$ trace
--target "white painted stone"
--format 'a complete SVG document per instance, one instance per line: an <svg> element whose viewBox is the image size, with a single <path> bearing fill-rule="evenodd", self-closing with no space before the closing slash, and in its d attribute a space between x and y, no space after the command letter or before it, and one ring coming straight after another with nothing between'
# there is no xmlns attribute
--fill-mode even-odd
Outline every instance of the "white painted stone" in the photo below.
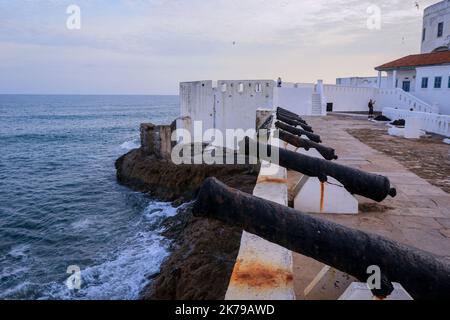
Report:
<svg viewBox="0 0 450 320"><path fill-rule="evenodd" d="M294 200L294 208L297 210L310 213L322 213L345 214L358 214L359 210L358 201L349 193L348 193L338 181L328 176L328 183L325 183L324 192L324 196L323 211L320 207L321 197L321 184L318 178L311 178L311 176L301 189L299 193Z"/></svg>
<svg viewBox="0 0 450 320"><path fill-rule="evenodd" d="M404 128L392 127L388 129L388 134L392 136L404 137L405 133L405 129Z"/></svg>
<svg viewBox="0 0 450 320"><path fill-rule="evenodd" d="M347 289L344 293L338 300L380 300L373 295L371 291L368 287L366 283L354 282ZM388 297L383 300L414 300L405 289L401 285L397 283L393 283L394 288L394 292Z"/></svg>
<svg viewBox="0 0 450 320"><path fill-rule="evenodd" d="M422 134L422 129L421 131L422 125L422 120L419 118L415 118L411 117L406 120L405 128L404 133L405 138L410 139L418 139L420 138Z"/></svg>
<svg viewBox="0 0 450 320"><path fill-rule="evenodd" d="M331 177L327 177L329 183L325 183L324 188L324 205L322 211L320 206L321 200L321 184L318 178L303 176L302 186L299 192L294 199L294 208L300 211L311 213L353 214L359 214L359 205L357 199L346 190L338 181ZM297 152L309 156L324 159L317 150L313 149L307 151L303 149L298 149Z"/></svg>
<svg viewBox="0 0 450 320"><path fill-rule="evenodd" d="M450 139L448 138L447 138L442 141L446 144L450 144Z"/></svg>
<svg viewBox="0 0 450 320"><path fill-rule="evenodd" d="M305 300L335 300L339 299L346 290L353 282L357 281L354 277L335 269L329 266L325 266L318 274L308 286L304 291Z"/></svg>

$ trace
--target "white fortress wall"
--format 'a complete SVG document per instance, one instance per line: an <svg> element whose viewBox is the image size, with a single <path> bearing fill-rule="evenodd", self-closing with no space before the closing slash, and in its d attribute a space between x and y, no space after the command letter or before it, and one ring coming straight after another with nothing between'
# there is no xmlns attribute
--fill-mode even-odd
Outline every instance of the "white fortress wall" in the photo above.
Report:
<svg viewBox="0 0 450 320"><path fill-rule="evenodd" d="M310 86L292 87L287 87L275 88L274 93L274 107L281 107L300 115L310 115L312 111L312 95L314 91L314 86L312 83Z"/></svg>
<svg viewBox="0 0 450 320"><path fill-rule="evenodd" d="M370 99L375 99L378 89L373 88L357 87L346 86L338 85L327 85L322 86L324 87L324 94L327 103L333 103L333 112L355 112L368 111L368 103Z"/></svg>
<svg viewBox="0 0 450 320"><path fill-rule="evenodd" d="M184 82L180 84L180 103L181 117L190 117L192 122L197 121L203 121L203 131L210 129L217 129L222 130L224 134L226 129L246 129L255 128L256 116L256 110L259 108L273 109L273 99L275 82L272 80L221 80L217 81L217 87L213 87L213 81L208 80L206 81ZM189 123L185 121L180 123Z"/></svg>
<svg viewBox="0 0 450 320"><path fill-rule="evenodd" d="M256 117L256 112L258 108L269 109L273 109L273 95L275 83L273 80L247 80L243 81L233 80L220 80L214 94L215 99L216 121L216 128L225 132L226 129L242 129L246 130L251 128L255 129Z"/></svg>

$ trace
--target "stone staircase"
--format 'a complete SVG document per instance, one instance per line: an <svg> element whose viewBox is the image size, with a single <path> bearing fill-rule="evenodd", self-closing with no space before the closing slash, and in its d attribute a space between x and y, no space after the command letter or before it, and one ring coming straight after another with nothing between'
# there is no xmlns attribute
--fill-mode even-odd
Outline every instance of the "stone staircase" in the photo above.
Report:
<svg viewBox="0 0 450 320"><path fill-rule="evenodd" d="M322 104L321 95L318 93L313 93L312 96L312 115L314 115L318 116L322 115Z"/></svg>

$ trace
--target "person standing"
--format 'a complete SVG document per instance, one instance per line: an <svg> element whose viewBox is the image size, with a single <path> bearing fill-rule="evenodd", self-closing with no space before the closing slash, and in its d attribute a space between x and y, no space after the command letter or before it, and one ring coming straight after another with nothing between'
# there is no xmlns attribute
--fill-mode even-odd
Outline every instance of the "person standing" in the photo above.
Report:
<svg viewBox="0 0 450 320"><path fill-rule="evenodd" d="M280 88L282 87L282 80L280 76L277 81L277 87Z"/></svg>
<svg viewBox="0 0 450 320"><path fill-rule="evenodd" d="M368 104L369 112L369 117L367 118L372 119L374 118L374 110L375 100L374 102L371 98Z"/></svg>

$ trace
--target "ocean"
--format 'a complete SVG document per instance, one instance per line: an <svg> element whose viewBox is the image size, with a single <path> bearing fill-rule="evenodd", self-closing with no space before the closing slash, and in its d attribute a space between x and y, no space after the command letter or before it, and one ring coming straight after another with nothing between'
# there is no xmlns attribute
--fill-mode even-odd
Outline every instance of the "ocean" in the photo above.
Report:
<svg viewBox="0 0 450 320"><path fill-rule="evenodd" d="M0 95L0 299L137 299L141 290L148 282L148 277L158 272L161 264L168 254L168 240L161 237L161 223L165 217L176 215L176 210L170 204L157 201L118 184L116 180L114 162L118 157L139 145L139 125L144 122L169 123L179 115L179 96L90 96ZM66 283L72 265L81 270L81 286L79 290L70 290Z"/></svg>

